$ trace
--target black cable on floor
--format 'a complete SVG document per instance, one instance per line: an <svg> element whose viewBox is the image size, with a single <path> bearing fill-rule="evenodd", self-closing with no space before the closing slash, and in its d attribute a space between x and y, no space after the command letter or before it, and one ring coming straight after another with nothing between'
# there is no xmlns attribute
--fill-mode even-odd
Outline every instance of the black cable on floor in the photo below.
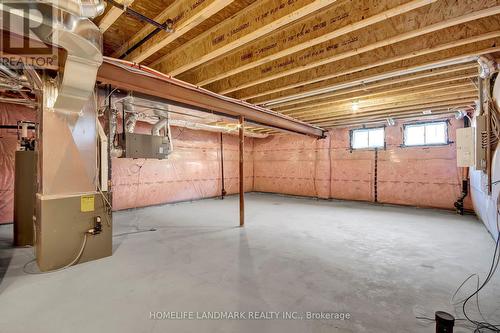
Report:
<svg viewBox="0 0 500 333"><path fill-rule="evenodd" d="M475 326L474 333L484 333L489 332L500 333L500 324L494 324L487 322L483 317L483 321L479 321L471 319L469 315L466 308L468 302L476 295L478 309L482 317L482 315L479 306L479 300L478 295L481 290L488 284L493 276L497 270L500 262L500 230L497 236L494 253L491 265L489 271L485 280L481 285L477 287L475 291L462 301L458 302L457 304L462 303L462 311L466 319ZM459 286L454 295L454 297L465 284L469 279L478 274L474 274L470 276Z"/></svg>

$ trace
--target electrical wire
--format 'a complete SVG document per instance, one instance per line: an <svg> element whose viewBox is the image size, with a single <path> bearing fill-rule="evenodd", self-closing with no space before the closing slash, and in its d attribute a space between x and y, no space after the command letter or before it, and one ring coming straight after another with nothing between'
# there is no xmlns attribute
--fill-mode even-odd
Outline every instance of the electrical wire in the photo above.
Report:
<svg viewBox="0 0 500 333"><path fill-rule="evenodd" d="M500 262L500 253L499 249L500 243L500 231L498 231L497 239L495 244L495 248L491 265L488 273L486 278L482 284L477 286L476 290L466 298L456 303L456 305L462 303L462 311L465 317L470 323L474 325L474 332L476 333L489 332L500 333L500 324L493 324L486 321L483 316L480 310L479 305L479 300L478 296L480 292L490 281L493 276L497 270ZM476 296L478 309L483 321L473 320L467 312L467 308L466 307L469 301ZM477 274L472 274L459 286L454 294L455 297L461 289L466 283L468 281ZM498 211L497 213L497 220L498 218ZM479 276L478 278L478 284L479 282Z"/></svg>

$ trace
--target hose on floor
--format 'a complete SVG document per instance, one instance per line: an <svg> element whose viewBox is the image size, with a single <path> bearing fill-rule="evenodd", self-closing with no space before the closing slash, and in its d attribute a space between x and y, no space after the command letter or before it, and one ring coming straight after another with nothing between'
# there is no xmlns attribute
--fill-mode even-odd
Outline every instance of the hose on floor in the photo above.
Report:
<svg viewBox="0 0 500 333"><path fill-rule="evenodd" d="M84 233L84 238L80 249L76 257L68 264L60 268L54 270L41 272L30 272L26 270L26 267L31 263L36 261L36 258L35 258L28 262L23 266L23 272L29 274L41 274L52 273L56 272L61 271L70 267L77 263L81 257L85 249L89 232Z"/></svg>

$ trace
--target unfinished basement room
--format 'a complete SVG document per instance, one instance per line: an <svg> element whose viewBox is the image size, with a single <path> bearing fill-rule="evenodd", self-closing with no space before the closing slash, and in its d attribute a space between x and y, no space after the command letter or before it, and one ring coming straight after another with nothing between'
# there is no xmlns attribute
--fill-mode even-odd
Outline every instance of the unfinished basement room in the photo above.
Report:
<svg viewBox="0 0 500 333"><path fill-rule="evenodd" d="M500 333L500 5L500 0L0 0L0 333L209 333L331 333Z"/></svg>

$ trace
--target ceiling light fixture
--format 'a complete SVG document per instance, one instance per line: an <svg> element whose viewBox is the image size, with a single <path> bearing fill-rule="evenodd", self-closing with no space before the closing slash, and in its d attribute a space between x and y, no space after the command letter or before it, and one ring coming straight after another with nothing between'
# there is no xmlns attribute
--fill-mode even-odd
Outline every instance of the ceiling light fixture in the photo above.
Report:
<svg viewBox="0 0 500 333"><path fill-rule="evenodd" d="M352 110L354 111L358 111L359 109L359 101L353 101L352 104Z"/></svg>

